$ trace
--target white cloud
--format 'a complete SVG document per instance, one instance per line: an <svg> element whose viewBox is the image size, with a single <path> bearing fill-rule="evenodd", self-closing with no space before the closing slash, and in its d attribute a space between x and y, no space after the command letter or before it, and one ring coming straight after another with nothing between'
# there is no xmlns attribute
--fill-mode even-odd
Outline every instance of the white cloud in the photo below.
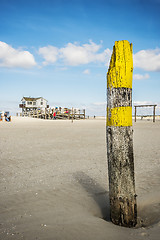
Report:
<svg viewBox="0 0 160 240"><path fill-rule="evenodd" d="M90 70L88 69L87 69L82 72L85 74L90 74Z"/></svg>
<svg viewBox="0 0 160 240"><path fill-rule="evenodd" d="M106 63L105 65L107 65L109 67L110 60L112 52L113 51L108 48L104 50L105 51L97 55L96 56L96 60L99 61Z"/></svg>
<svg viewBox="0 0 160 240"><path fill-rule="evenodd" d="M102 46L100 45L95 44L94 42L90 41L89 44L83 44L81 47L80 45L76 43L72 44L73 43L68 43L65 48L62 48L60 49L61 57L67 65L76 66L82 64L87 64L93 62L105 62L105 60L107 61L108 52L109 54L111 50L107 49L100 53L98 52Z"/></svg>
<svg viewBox="0 0 160 240"><path fill-rule="evenodd" d="M30 68L36 65L36 64L35 60L33 56L30 52L26 51L22 51L21 49L15 49L13 48L9 45L4 42L1 42L0 40L0 67L11 67L9 68L15 67L26 68Z"/></svg>
<svg viewBox="0 0 160 240"><path fill-rule="evenodd" d="M137 67L147 71L160 71L160 50L158 47L157 49L143 50L140 51L135 54L134 53L133 59L134 63L134 67Z"/></svg>
<svg viewBox="0 0 160 240"><path fill-rule="evenodd" d="M61 57L64 60L65 64L75 66L82 64L86 64L89 63L89 57L87 53L87 50L83 47L70 43L68 43L66 47L60 49Z"/></svg>
<svg viewBox="0 0 160 240"><path fill-rule="evenodd" d="M43 58L46 60L42 63L45 65L52 64L56 62L57 60L59 51L58 48L48 45L50 46L39 48L39 49L38 53L43 56Z"/></svg>
<svg viewBox="0 0 160 240"><path fill-rule="evenodd" d="M139 74L134 74L133 77L134 80L139 80L148 79L150 77L149 74L143 74L145 75Z"/></svg>
<svg viewBox="0 0 160 240"><path fill-rule="evenodd" d="M95 106L103 106L101 107L106 106L107 102L96 102L92 104Z"/></svg>
<svg viewBox="0 0 160 240"><path fill-rule="evenodd" d="M91 41L88 42L90 43L81 45L75 42L76 43L69 43L64 47L59 49L53 46L49 46L45 47L39 49L39 54L42 55L45 60L43 63L46 65L49 64L54 63L58 60L62 60L62 62L66 65L73 66L77 66L83 64L87 64L93 62L108 62L111 55L111 53L110 49L105 49L104 51L100 52L99 51L102 47L101 43L99 45Z"/></svg>

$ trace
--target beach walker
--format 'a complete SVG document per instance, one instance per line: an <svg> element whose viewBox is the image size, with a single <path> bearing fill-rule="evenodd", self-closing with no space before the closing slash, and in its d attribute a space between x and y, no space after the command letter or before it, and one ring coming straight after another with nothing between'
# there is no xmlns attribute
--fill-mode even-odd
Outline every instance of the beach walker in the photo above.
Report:
<svg viewBox="0 0 160 240"><path fill-rule="evenodd" d="M11 115L10 117L9 112L5 112L4 111L0 112L0 121L4 121L2 122L8 121L6 122L11 122Z"/></svg>

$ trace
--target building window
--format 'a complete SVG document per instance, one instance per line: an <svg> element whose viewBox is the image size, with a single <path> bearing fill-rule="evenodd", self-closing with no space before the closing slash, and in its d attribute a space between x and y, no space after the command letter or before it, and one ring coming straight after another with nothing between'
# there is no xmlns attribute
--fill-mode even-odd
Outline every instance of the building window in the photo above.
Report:
<svg viewBox="0 0 160 240"><path fill-rule="evenodd" d="M33 105L36 105L36 102L34 100Z"/></svg>
<svg viewBox="0 0 160 240"><path fill-rule="evenodd" d="M43 105L43 102L41 102L41 105Z"/></svg>
<svg viewBox="0 0 160 240"><path fill-rule="evenodd" d="M32 104L31 100L30 103L28 100L27 104L29 105L33 105Z"/></svg>

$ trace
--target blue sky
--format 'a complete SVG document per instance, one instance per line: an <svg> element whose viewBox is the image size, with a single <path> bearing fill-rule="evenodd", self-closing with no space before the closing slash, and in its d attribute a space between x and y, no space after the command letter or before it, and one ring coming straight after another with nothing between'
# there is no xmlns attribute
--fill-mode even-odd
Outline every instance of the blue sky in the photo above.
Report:
<svg viewBox="0 0 160 240"><path fill-rule="evenodd" d="M47 99L50 106L62 106L86 108L87 114L92 115L105 115L106 93L106 76L114 42L120 40L127 40L133 43L134 71L133 80L133 101L135 104L142 103L156 103L160 106L160 10L160 0L104 0L67 0L25 0L0 0L0 86L1 90L0 99L0 110L9 110L13 113L19 111L18 106L22 97L27 96L37 97L42 96ZM157 107L157 114L160 114L160 109Z"/></svg>

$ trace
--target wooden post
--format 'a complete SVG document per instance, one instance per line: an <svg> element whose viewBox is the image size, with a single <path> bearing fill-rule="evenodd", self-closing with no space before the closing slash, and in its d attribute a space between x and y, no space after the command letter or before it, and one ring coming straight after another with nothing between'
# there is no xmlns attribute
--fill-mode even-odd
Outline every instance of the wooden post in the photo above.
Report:
<svg viewBox="0 0 160 240"><path fill-rule="evenodd" d="M45 119L47 119L46 108L45 109Z"/></svg>
<svg viewBox="0 0 160 240"><path fill-rule="evenodd" d="M136 121L136 105L135 107L135 123Z"/></svg>
<svg viewBox="0 0 160 240"><path fill-rule="evenodd" d="M85 120L85 109L83 109L84 117Z"/></svg>
<svg viewBox="0 0 160 240"><path fill-rule="evenodd" d="M76 119L76 109L73 109L74 115L74 119Z"/></svg>
<svg viewBox="0 0 160 240"><path fill-rule="evenodd" d="M70 109L68 109L68 119L70 119Z"/></svg>
<svg viewBox="0 0 160 240"><path fill-rule="evenodd" d="M137 209L135 189L134 170L133 143L132 116L132 75L133 69L132 48L132 44L125 40L123 41L116 41L111 58L110 65L107 75L107 127L106 131L107 135L107 155L108 161L109 183L110 207L110 211L111 221L115 224L128 227L134 227L137 222Z"/></svg>
<svg viewBox="0 0 160 240"><path fill-rule="evenodd" d="M154 104L153 109L153 122L155 122L155 108L156 106Z"/></svg>

